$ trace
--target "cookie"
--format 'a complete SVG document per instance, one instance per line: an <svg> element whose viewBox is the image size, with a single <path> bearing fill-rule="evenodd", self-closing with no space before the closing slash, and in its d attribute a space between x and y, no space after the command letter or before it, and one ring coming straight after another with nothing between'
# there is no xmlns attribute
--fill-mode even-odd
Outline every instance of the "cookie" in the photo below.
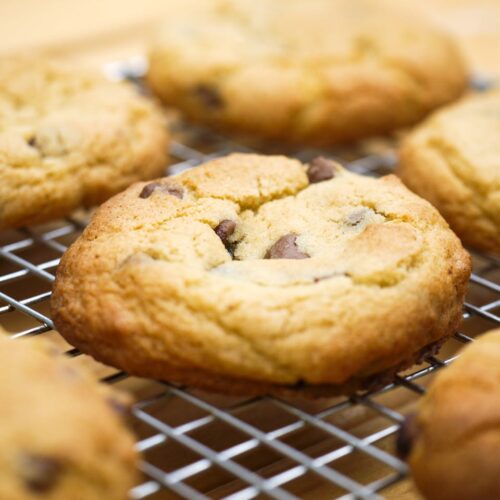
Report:
<svg viewBox="0 0 500 500"><path fill-rule="evenodd" d="M133 186L104 204L96 213L87 229L66 253L58 269L52 302L53 318L58 329L69 342L102 361L139 375L175 381L227 393L255 394L295 392L317 394L352 391L367 384L379 383L399 368L412 364L424 351L456 330L461 317L461 306L470 270L470 258L438 213L427 202L410 193L394 175L378 180L349 173L334 162L319 157L308 166L287 157L233 154L175 176Z"/></svg>
<svg viewBox="0 0 500 500"><path fill-rule="evenodd" d="M219 0L208 4L199 2L195 12L172 15L156 37L150 48L148 81L154 92L167 104L180 108L189 119L220 129L224 132L301 144L330 144L349 141L376 134L382 134L419 121L432 109L456 99L467 85L467 72L454 41L425 21L384 1L360 0Z"/></svg>
<svg viewBox="0 0 500 500"><path fill-rule="evenodd" d="M53 350L48 343L38 340L12 340L0 331L0 398L2 402L2 423L0 431L0 498L12 500L48 499L55 500L79 499L86 500L99 499L124 500L137 478L136 469L137 458L132 437L123 425L119 412L125 409L126 396L94 381L89 373L76 369L73 362Z"/></svg>
<svg viewBox="0 0 500 500"><path fill-rule="evenodd" d="M438 373L428 392L420 402L416 413L408 417L399 435L398 444L400 454L408 460L415 483L424 497L430 500L494 500L500 498L500 477L498 473L500 466L500 328L485 334L464 349L459 358L449 367Z"/></svg>
<svg viewBox="0 0 500 500"><path fill-rule="evenodd" d="M67 215L77 207L97 205L134 182L156 177L162 174L167 158L168 135L162 114L158 107L139 95L130 84L108 81L103 76L62 63L41 58L5 58L0 60L0 216L0 229L12 228L45 221Z"/></svg>
<svg viewBox="0 0 500 500"><path fill-rule="evenodd" d="M431 202L438 209L465 244L475 248L500 254L500 141L500 90L495 90L469 97L433 115L403 142L398 173L408 187Z"/></svg>

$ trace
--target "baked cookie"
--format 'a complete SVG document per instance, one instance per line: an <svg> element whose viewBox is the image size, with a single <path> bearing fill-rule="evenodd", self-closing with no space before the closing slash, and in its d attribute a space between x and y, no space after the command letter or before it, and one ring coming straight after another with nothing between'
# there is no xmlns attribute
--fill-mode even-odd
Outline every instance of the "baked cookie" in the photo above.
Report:
<svg viewBox="0 0 500 500"><path fill-rule="evenodd" d="M132 437L123 425L117 412L122 408L124 395L94 381L88 373L76 369L70 360L52 351L49 344L39 340L11 340L0 331L0 364L1 368L0 387L1 413L0 444L0 498L11 500L49 499L54 500L87 500L100 499L124 500L136 479L136 455Z"/></svg>
<svg viewBox="0 0 500 500"><path fill-rule="evenodd" d="M66 215L77 207L96 205L134 182L161 175L166 164L168 137L161 111L152 103L137 94L130 84L107 81L103 76L42 58L3 58L0 64L0 230L40 222Z"/></svg>
<svg viewBox="0 0 500 500"><path fill-rule="evenodd" d="M64 256L58 269L52 303L53 317L60 332L70 342L100 360L135 374L186 383L222 392L248 394L295 392L317 394L351 391L413 363L423 352L456 330L461 317L461 306L470 270L470 258L434 208L408 191L393 175L379 180L351 174L335 163L319 157L308 166L287 157L233 154L170 178L134 185L102 206L86 230Z"/></svg>
<svg viewBox="0 0 500 500"><path fill-rule="evenodd" d="M470 97L435 114L407 138L402 147L398 173L408 187L431 202L438 209L466 245L483 250L500 253L500 89Z"/></svg>
<svg viewBox="0 0 500 500"><path fill-rule="evenodd" d="M148 80L152 89L165 103L182 109L190 119L230 132L270 139L305 144L331 144L389 132L396 128L417 122L431 110L458 97L466 87L467 73L455 43L444 34L413 15L381 0L218 0L198 3L196 12L172 15L154 41L150 50Z"/></svg>
<svg viewBox="0 0 500 500"><path fill-rule="evenodd" d="M500 496L500 381L500 329L485 334L464 349L460 357L448 368L439 373L419 405L417 412L408 418L399 435L398 444L400 454L407 459L417 487L428 500L497 500Z"/></svg>

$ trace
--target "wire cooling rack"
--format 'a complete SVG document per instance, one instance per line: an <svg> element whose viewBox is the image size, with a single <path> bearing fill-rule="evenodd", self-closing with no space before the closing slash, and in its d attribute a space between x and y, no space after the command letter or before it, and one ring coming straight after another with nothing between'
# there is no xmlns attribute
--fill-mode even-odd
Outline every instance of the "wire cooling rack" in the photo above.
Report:
<svg viewBox="0 0 500 500"><path fill-rule="evenodd" d="M317 401L285 400L273 397L242 398L224 397L166 383L135 378L101 365L67 345L66 352L77 362L90 363L102 380L132 392L137 401L132 410L132 423L138 439L136 446L142 453L141 469L144 479L129 493L133 499L208 498L248 499L253 498L397 498L409 489L406 465L394 454L394 436L406 413L413 407L435 373L453 361L460 346L482 333L500 324L500 258L490 255L474 254L474 268L466 304L462 329L444 345L439 355L428 356L421 364L399 375L393 383L374 392ZM0 233L0 322L16 337L40 335L50 336L62 343L49 316L49 300L56 267L62 254L81 232L89 216L81 212L60 222ZM222 138L191 128L180 128L179 135L185 139L172 143L170 173L175 173L231 151L246 149ZM305 161L321 153L336 157L351 170L361 174L379 176L391 172L397 158L389 147L372 153L302 151L294 154ZM135 59L125 65L110 65L106 69L113 76L134 78L145 70L143 59Z"/></svg>

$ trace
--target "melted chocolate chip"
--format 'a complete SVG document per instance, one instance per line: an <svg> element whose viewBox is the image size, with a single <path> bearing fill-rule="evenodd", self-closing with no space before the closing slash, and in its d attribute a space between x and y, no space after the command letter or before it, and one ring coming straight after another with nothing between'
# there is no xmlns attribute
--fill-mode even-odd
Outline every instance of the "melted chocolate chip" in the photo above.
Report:
<svg viewBox="0 0 500 500"><path fill-rule="evenodd" d="M336 168L336 164L331 160L329 160L323 157L319 157L312 160L307 170L307 175L310 183L318 183L327 180L331 179L335 176Z"/></svg>
<svg viewBox="0 0 500 500"><path fill-rule="evenodd" d="M35 454L30 454L23 457L22 476L24 483L29 490L35 493L46 493L55 487L64 468L57 459L51 457Z"/></svg>
<svg viewBox="0 0 500 500"><path fill-rule="evenodd" d="M396 450L398 454L402 459L406 459L410 453L414 443L419 433L419 431L417 423L416 414L412 413L407 416L405 420L400 427L399 432L396 439Z"/></svg>
<svg viewBox="0 0 500 500"><path fill-rule="evenodd" d="M283 236L278 240L270 247L265 255L265 259L302 259L309 258L309 255L300 251L296 243L297 236L294 234L288 234Z"/></svg>
<svg viewBox="0 0 500 500"><path fill-rule="evenodd" d="M217 235L221 240L225 247L228 248L230 243L228 242L230 236L234 233L236 227L236 223L231 220L222 220L219 224L214 230Z"/></svg>
<svg viewBox="0 0 500 500"><path fill-rule="evenodd" d="M223 108L225 104L223 99L220 93L217 88L212 85L206 84L201 83L193 88L194 93L201 101L207 108L216 109Z"/></svg>
<svg viewBox="0 0 500 500"><path fill-rule="evenodd" d="M168 184L163 184L159 182L152 182L146 185L145 185L140 194L139 197L144 199L148 198L152 195L155 190L159 190L162 193L174 196L182 200L184 194L183 189L177 186L172 185Z"/></svg>

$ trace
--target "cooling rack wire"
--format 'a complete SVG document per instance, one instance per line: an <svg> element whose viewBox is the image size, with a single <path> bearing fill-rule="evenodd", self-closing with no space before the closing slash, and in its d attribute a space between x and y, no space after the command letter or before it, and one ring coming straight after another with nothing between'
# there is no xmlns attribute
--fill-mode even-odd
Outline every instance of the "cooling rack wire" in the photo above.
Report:
<svg viewBox="0 0 500 500"><path fill-rule="evenodd" d="M464 310L462 329L445 344L438 355L426 357L423 363L399 375L393 383L374 392L317 401L288 401L273 397L241 398L217 396L167 383L139 379L98 364L66 344L66 351L76 363L91 364L103 381L132 392L137 401L132 410L133 427L138 437L136 446L142 453L141 470L144 478L131 492L132 499L207 498L249 499L254 498L294 499L299 498L396 498L406 483L407 467L394 453L394 436L403 417L415 404L436 372L453 361L460 347L485 331L500 325L500 259L496 256L473 253L474 269ZM63 344L49 316L50 289L59 259L68 246L80 234L88 219L88 214L78 213L71 217L54 223L5 232L0 235L0 323L17 338L44 334ZM183 138L172 143L170 173L176 173L232 151L246 151L244 147L204 131L179 126L177 135ZM376 152L326 151L307 150L293 153L304 162L321 154L335 157L351 170L364 175L379 176L391 172L396 161L394 151L386 147ZM144 71L144 61L139 57L123 63L109 64L105 69L111 77L136 80Z"/></svg>

